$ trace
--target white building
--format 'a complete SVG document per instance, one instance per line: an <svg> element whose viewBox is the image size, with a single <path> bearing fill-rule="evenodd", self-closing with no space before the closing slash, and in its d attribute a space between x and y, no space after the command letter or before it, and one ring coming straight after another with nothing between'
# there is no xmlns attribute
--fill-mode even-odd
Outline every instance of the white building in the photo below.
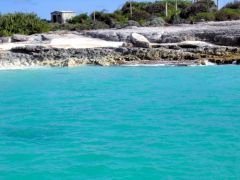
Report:
<svg viewBox="0 0 240 180"><path fill-rule="evenodd" d="M58 23L63 24L67 22L67 20L68 20L76 16L76 13L73 11L55 11L51 13L51 21L54 23Z"/></svg>

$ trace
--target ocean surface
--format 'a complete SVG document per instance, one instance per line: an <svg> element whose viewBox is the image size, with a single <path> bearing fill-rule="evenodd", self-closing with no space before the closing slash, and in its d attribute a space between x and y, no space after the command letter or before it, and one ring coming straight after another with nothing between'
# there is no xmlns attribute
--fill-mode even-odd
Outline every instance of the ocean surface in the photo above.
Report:
<svg viewBox="0 0 240 180"><path fill-rule="evenodd" d="M184 67L94 67L51 69L37 69L0 71L0 179L113 179L236 179L240 179L240 66Z"/></svg>

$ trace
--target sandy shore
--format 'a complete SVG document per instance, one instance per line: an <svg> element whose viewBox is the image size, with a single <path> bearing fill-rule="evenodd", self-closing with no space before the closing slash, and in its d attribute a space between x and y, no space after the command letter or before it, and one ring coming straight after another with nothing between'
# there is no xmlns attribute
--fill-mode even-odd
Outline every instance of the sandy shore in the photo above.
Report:
<svg viewBox="0 0 240 180"><path fill-rule="evenodd" d="M102 39L88 37L81 35L75 35L69 32L69 33L64 34L63 36L59 35L55 35L52 37L49 35L49 40L37 42L30 42L32 41L26 42L22 42L6 43L0 44L0 50L9 50L16 47L33 46L31 45L38 46L57 48L62 48L66 49L71 48L81 48L79 49L86 48L92 48L111 47L116 48L122 46L123 42L118 42L102 40ZM47 36L48 36L48 35L44 35Z"/></svg>
<svg viewBox="0 0 240 180"><path fill-rule="evenodd" d="M79 36L75 37L65 37L53 39L50 43L51 48L52 47L61 48L91 48L108 47L114 47L114 48L122 46L123 42L116 42L103 40L95 38L93 38L82 36Z"/></svg>

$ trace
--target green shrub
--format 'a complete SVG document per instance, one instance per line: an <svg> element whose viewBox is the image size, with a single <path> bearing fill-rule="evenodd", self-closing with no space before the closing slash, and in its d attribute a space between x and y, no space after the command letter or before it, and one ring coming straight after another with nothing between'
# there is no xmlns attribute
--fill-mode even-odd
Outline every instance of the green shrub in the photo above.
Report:
<svg viewBox="0 0 240 180"><path fill-rule="evenodd" d="M159 17L152 17L152 18L141 25L145 26L156 27L160 27L165 25L165 22L163 18Z"/></svg>
<svg viewBox="0 0 240 180"><path fill-rule="evenodd" d="M123 26L121 25L127 24L129 19L128 16L125 15L121 12L123 11L118 10L114 12L115 13L110 14L110 16L114 22L115 24L114 26L118 25Z"/></svg>
<svg viewBox="0 0 240 180"><path fill-rule="evenodd" d="M85 13L82 14L81 14L77 16L74 17L68 21L70 24L87 23L85 22L91 21L91 17L87 16L89 15Z"/></svg>
<svg viewBox="0 0 240 180"><path fill-rule="evenodd" d="M178 9L181 10L185 9L190 6L192 5L192 1L184 0L180 0L182 1L178 1ZM174 0L174 2L175 2L175 1Z"/></svg>
<svg viewBox="0 0 240 180"><path fill-rule="evenodd" d="M106 13L103 11L98 11L96 12L95 13L95 20L96 20L95 24L99 24L96 26L103 26L107 27L104 25L107 25L109 27L114 27L116 23L116 20L113 15L114 14ZM90 15L93 21L94 18L94 13L93 13Z"/></svg>
<svg viewBox="0 0 240 180"><path fill-rule="evenodd" d="M151 16L148 12L139 10L135 11L134 11L131 19L135 21L139 21L138 22L142 20L146 20L150 18Z"/></svg>
<svg viewBox="0 0 240 180"><path fill-rule="evenodd" d="M217 10L217 8L214 2L215 1L209 0L202 0L200 1L196 1L198 2L191 4L193 5L188 6L184 9L181 11L180 16L182 18L187 19L192 16L195 16L200 13L209 12L213 12Z"/></svg>
<svg viewBox="0 0 240 180"><path fill-rule="evenodd" d="M214 21L216 18L216 13L214 12L202 12L204 13L199 13L195 16L192 17L192 19L194 22L198 22L203 20L204 21Z"/></svg>
<svg viewBox="0 0 240 180"><path fill-rule="evenodd" d="M47 32L50 30L50 27L48 23L42 20L36 15L31 13L32 14L19 13L16 13L12 14L0 15L0 36L10 36L14 34L18 34L31 35L31 34Z"/></svg>
<svg viewBox="0 0 240 180"><path fill-rule="evenodd" d="M162 2L158 2L154 3L150 3L147 5L145 10L152 15L159 15L164 16L165 14L165 4Z"/></svg>
<svg viewBox="0 0 240 180"><path fill-rule="evenodd" d="M221 10L216 13L216 20L219 21L235 20L239 20L240 18L240 9L233 9L225 8Z"/></svg>
<svg viewBox="0 0 240 180"><path fill-rule="evenodd" d="M172 14L168 20L168 23L173 24L180 24L181 23L181 19L179 15L173 14Z"/></svg>
<svg viewBox="0 0 240 180"><path fill-rule="evenodd" d="M53 31L61 30L61 26L62 28L61 24L57 23L50 23L50 29Z"/></svg>
<svg viewBox="0 0 240 180"><path fill-rule="evenodd" d="M147 6L151 3L148 2L132 2L133 13L135 11L146 11ZM129 17L130 17L130 2L126 2L121 9L122 12Z"/></svg>
<svg viewBox="0 0 240 180"><path fill-rule="evenodd" d="M152 16L158 17L160 16L164 16L165 14L165 4L166 0L162 0L164 1L146 2L132 2L133 14L135 11L140 12L146 12L150 14ZM187 0L178 0L178 9L181 10L191 5L191 1ZM130 12L130 3L128 2L126 2L121 9L124 15L125 14L129 16ZM175 11L175 5L176 1L174 0L167 0L168 4L168 10L171 11Z"/></svg>
<svg viewBox="0 0 240 180"><path fill-rule="evenodd" d="M51 29L52 31L63 30L71 31L82 30L88 30L93 29L93 24L89 22L87 23L83 23L79 24L81 23L73 24L68 23L64 24L54 23L49 24L51 25Z"/></svg>
<svg viewBox="0 0 240 180"><path fill-rule="evenodd" d="M223 8L223 9L227 8L228 9L240 9L240 2L233 2L226 4Z"/></svg>
<svg viewBox="0 0 240 180"><path fill-rule="evenodd" d="M2 29L0 31L0 36L7 37L7 36L11 36L12 34L12 33L6 30Z"/></svg>
<svg viewBox="0 0 240 180"><path fill-rule="evenodd" d="M110 21L110 15L108 14L103 11L96 11L95 14L95 20L97 21L101 21L107 23L111 22ZM94 13L93 13L90 15L93 21L94 18Z"/></svg>
<svg viewBox="0 0 240 180"><path fill-rule="evenodd" d="M94 23L93 21L93 25L92 28L95 29L106 29L110 28L109 25L108 25L105 23L101 21L95 21Z"/></svg>
<svg viewBox="0 0 240 180"><path fill-rule="evenodd" d="M196 22L204 20L205 21L212 21L216 20L220 21L225 20L232 20L239 19L240 2L231 3L227 4L222 10L218 11L216 6L213 0L201 0L194 3L188 0L178 0L178 9L176 12L176 1L174 0L162 0L164 1L146 2L132 2L132 17L130 14L130 2L126 2L121 9L116 10L112 13L108 13L101 11L95 12L95 22L93 22L94 17L94 13L90 14L81 14L68 21L68 24L61 25L57 24L51 24L51 30L81 30L98 29L115 28L119 28L129 26L161 26L165 24L165 22L172 24L185 23ZM166 1L167 1L168 5L168 15L169 16L165 17L165 5ZM5 31L5 30L0 33L8 35L9 31Z"/></svg>

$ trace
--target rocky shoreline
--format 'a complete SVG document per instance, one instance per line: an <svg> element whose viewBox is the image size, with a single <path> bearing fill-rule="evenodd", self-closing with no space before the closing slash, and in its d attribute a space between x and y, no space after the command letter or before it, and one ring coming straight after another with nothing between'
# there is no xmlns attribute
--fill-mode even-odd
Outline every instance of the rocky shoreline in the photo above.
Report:
<svg viewBox="0 0 240 180"><path fill-rule="evenodd" d="M185 46L185 48L172 45L168 47L146 48L127 47L111 48L102 48L80 49L72 49L50 48L39 46L30 46L14 48L10 51L5 51L1 53L0 60L0 67L8 67L21 66L32 67L37 66L60 67L70 67L84 65L98 65L102 66L125 65L150 64L161 64L181 66L203 65L207 65L207 62L211 62L219 65L228 64L240 64L240 48L218 46L210 47L190 47Z"/></svg>
<svg viewBox="0 0 240 180"><path fill-rule="evenodd" d="M174 26L154 27L148 28L150 27L134 27L122 29L112 29L102 30L88 31L84 33L91 37L103 39L110 41L127 41L130 35L135 32L140 34L146 37L150 42L155 43L177 43L185 41L203 41L213 43L217 45L234 46L240 46L240 19L235 21L211 22L200 23L192 25L188 24L182 24Z"/></svg>
<svg viewBox="0 0 240 180"><path fill-rule="evenodd" d="M84 65L116 66L123 65L156 65L183 66L204 65L208 65L209 62L219 65L230 64L240 64L240 38L240 29L234 29L228 34L229 29L224 31L222 25L218 24L220 30L214 33L221 32L226 36L232 37L232 41L225 40L220 43L211 44L209 39L207 42L196 41L200 39L190 39L195 41L186 41L181 40L177 41L172 40L167 43L158 43L156 38L153 42L153 37L148 35L144 36L135 32L141 31L138 29L132 30L130 34L128 34L125 40L126 42L120 47L80 48L63 48L47 46L43 43L37 44L31 43L33 44L22 46L16 46L9 50L0 50L0 69L19 67L40 67L44 66L51 67L70 67ZM106 31L115 31L113 30L103 30L101 31L92 31L87 34L96 33L91 35L92 37L98 34L98 38L106 39L99 35L100 32L111 37ZM171 39L184 37L177 34L168 36ZM240 26L240 21L232 23L232 26ZM210 37L214 35L207 33L201 35L204 37ZM125 31L121 29L121 32L129 33L129 29ZM189 38L190 36L189 32L185 30L185 34L186 32ZM177 32L181 34L182 30ZM165 34L161 34L164 38Z"/></svg>

